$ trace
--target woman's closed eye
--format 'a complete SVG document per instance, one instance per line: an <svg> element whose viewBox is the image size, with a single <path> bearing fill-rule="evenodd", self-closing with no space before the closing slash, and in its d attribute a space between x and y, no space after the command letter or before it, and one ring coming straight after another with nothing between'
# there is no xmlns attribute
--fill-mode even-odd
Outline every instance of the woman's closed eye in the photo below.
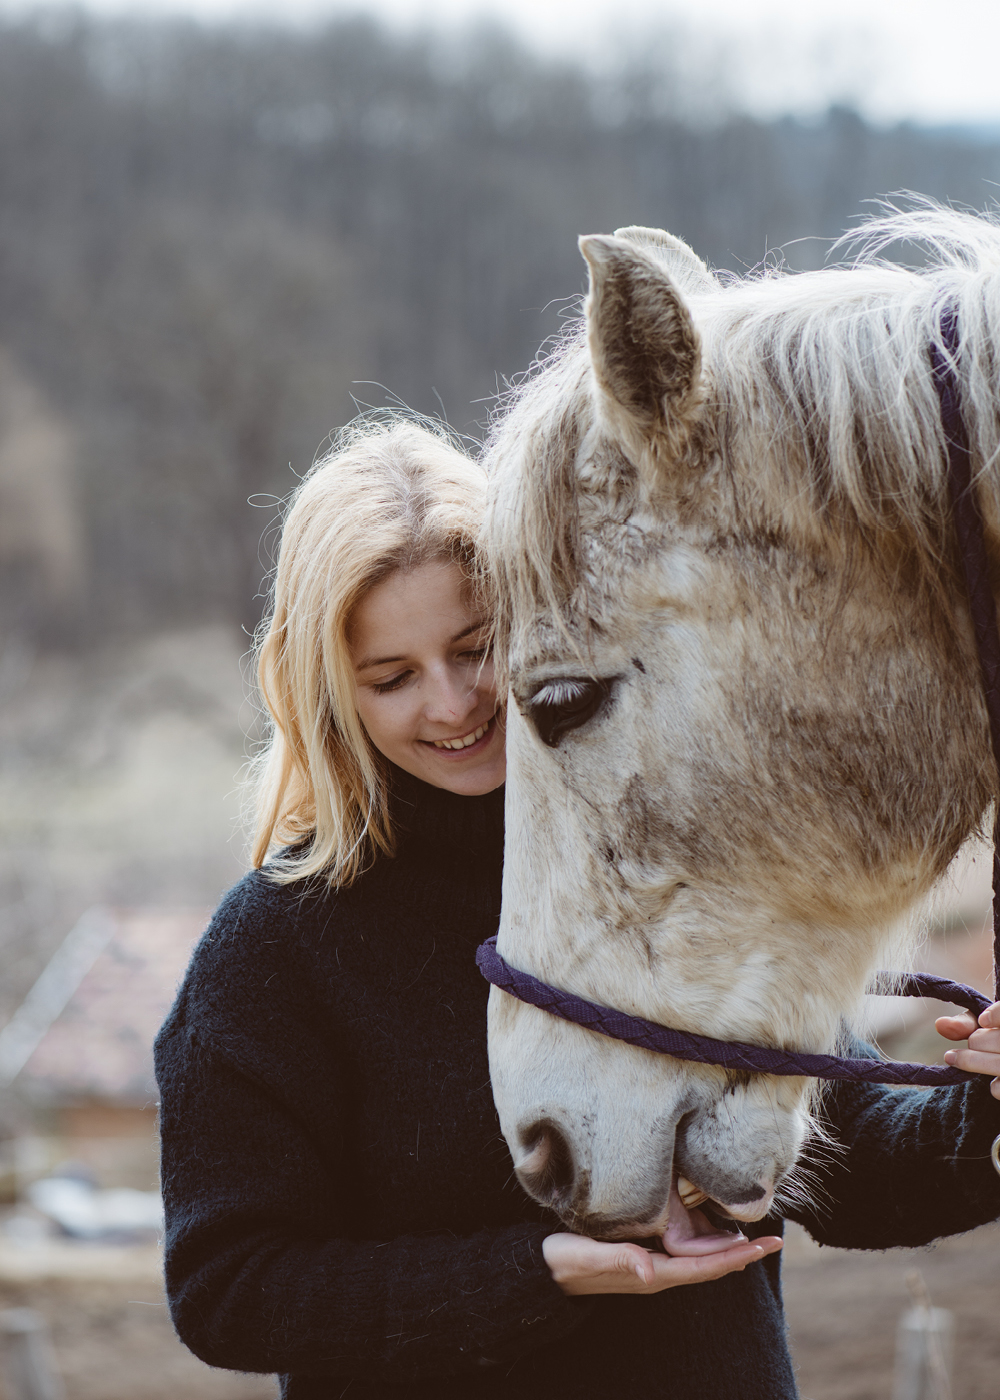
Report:
<svg viewBox="0 0 1000 1400"><path fill-rule="evenodd" d="M379 694L386 694L401 688L408 678L413 674L411 670L407 670L385 681L372 682L372 689Z"/></svg>

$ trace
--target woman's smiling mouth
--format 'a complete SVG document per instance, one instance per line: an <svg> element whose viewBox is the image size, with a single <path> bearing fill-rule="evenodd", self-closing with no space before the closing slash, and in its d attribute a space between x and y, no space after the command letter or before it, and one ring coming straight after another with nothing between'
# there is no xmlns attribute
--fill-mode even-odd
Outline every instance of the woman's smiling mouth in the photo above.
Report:
<svg viewBox="0 0 1000 1400"><path fill-rule="evenodd" d="M490 733L496 714L474 730L452 739L443 740L421 741L431 745L438 750L460 751L470 748L480 742Z"/></svg>

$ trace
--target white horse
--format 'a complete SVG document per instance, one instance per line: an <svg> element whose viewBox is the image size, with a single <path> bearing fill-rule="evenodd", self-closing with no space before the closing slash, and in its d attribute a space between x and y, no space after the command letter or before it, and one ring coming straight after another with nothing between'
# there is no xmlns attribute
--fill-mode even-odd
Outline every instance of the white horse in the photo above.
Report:
<svg viewBox="0 0 1000 1400"><path fill-rule="evenodd" d="M573 993L667 1025L714 1036L811 1051L829 1050L884 953L888 929L931 888L990 804L997 786L970 622L949 525L945 447L929 359L945 302L955 307L962 339L957 365L992 559L1000 561L1000 227L993 221L926 205L881 219L856 266L797 275L716 278L683 242L639 227L580 241L591 274L585 321L520 386L496 426L486 453L494 482L485 542L498 578L500 651L509 674L507 840L499 950L511 964ZM684 1207L709 1197L740 1221L762 1218L800 1150L809 1122L809 1081L733 1074L636 1050L559 1020L492 989L489 1019L491 1071L500 1118L522 1185L576 1229L610 1238L686 1230ZM922 242L931 258L921 271L878 263L877 253L896 239Z"/></svg>

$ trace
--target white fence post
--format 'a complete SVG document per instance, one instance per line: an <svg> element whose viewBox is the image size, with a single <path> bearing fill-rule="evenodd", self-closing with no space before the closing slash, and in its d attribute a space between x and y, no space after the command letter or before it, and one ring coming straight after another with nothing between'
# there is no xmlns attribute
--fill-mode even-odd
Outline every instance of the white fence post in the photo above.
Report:
<svg viewBox="0 0 1000 1400"><path fill-rule="evenodd" d="M926 1284L919 1271L913 1270L907 1276L907 1282L916 1304L905 1313L899 1322L893 1400L952 1400L952 1390L950 1382L954 1326L953 1314L948 1310L931 1306Z"/></svg>
<svg viewBox="0 0 1000 1400"><path fill-rule="evenodd" d="M53 1351L47 1324L43 1316L32 1308L19 1308L0 1311L0 1331L2 1335L5 1364L5 1379L11 1400L64 1400L65 1392L62 1381L55 1368Z"/></svg>

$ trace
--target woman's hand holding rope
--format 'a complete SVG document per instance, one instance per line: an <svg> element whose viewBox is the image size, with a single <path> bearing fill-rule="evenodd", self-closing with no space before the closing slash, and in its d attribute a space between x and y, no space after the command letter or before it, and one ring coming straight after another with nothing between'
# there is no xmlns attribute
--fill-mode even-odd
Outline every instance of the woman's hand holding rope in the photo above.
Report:
<svg viewBox="0 0 1000 1400"><path fill-rule="evenodd" d="M1000 1099L1000 1000L983 1011L977 1021L971 1013L950 1017L939 1017L935 1023L938 1033L950 1040L968 1040L967 1048L947 1051L944 1056L947 1063L968 1072L992 1075L991 1092L994 1098Z"/></svg>

